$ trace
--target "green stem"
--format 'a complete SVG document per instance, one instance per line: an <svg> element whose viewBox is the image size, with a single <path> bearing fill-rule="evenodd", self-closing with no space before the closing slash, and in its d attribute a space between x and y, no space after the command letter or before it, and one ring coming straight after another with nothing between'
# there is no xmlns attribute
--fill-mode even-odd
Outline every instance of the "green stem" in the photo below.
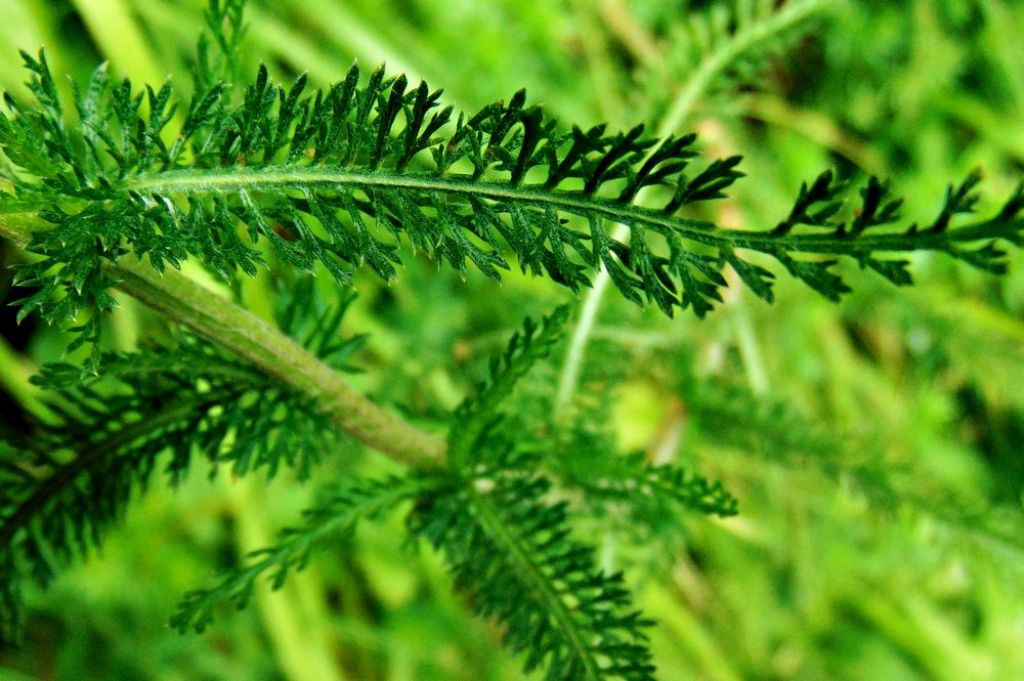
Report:
<svg viewBox="0 0 1024 681"><path fill-rule="evenodd" d="M165 316L248 361L269 375L313 398L341 429L359 441L406 464L421 467L441 464L446 456L446 445L443 438L424 431L377 405L353 388L335 371L321 362L297 343L251 313L203 287L173 269L159 273L133 256L125 256L108 265L110 274L119 282L119 288ZM21 246L27 246L33 227L39 228L27 214L5 214L0 219L0 234Z"/></svg>
<svg viewBox="0 0 1024 681"><path fill-rule="evenodd" d="M716 48L705 55L685 86L674 99L665 117L666 121L681 121L687 119L695 106L711 84L715 82L737 59L749 51L769 41L831 5L835 0L807 0L787 3L764 19L752 22L738 31Z"/></svg>
<svg viewBox="0 0 1024 681"><path fill-rule="evenodd" d="M597 319L597 314L607 288L611 280L606 269L602 266L597 273L584 299L579 319L574 329L560 375L553 408L555 419L559 420L572 401L578 385L586 349ZM612 238L619 240L629 239L629 231L627 226L618 224L612 234Z"/></svg>
<svg viewBox="0 0 1024 681"><path fill-rule="evenodd" d="M561 369L553 406L553 417L556 422L561 420L572 401L578 385L587 344L597 318L597 314L610 280L607 270L600 262L590 288L585 295L579 319L574 328ZM609 76L607 45L586 14L588 8L578 7L574 11L583 21L583 35L595 91L602 92L606 89L615 96L607 98L598 96L598 104L603 119L621 123L623 105L620 94L611 85L614 79ZM626 243L629 238L629 227L619 222L614 229L610 238Z"/></svg>
<svg viewBox="0 0 1024 681"><path fill-rule="evenodd" d="M248 311L227 301L172 270L159 274L130 255L111 265L111 273L121 281L120 287L149 306L255 365L271 376L314 398L319 406L347 433L371 447L407 464L421 466L428 463L439 463L445 454L445 440L421 430L375 404L353 388L335 371L321 362L297 343Z"/></svg>
<svg viewBox="0 0 1024 681"><path fill-rule="evenodd" d="M193 195L234 193L241 190L278 192L288 189L319 187L394 190L414 192L436 192L452 195L472 196L489 200L515 202L519 204L546 206L575 215L595 214L619 222L636 222L660 231L674 231L687 238L710 243L706 238L714 227L713 223L680 217L579 192L552 190L537 184L522 185L474 180L470 175L454 174L444 175L362 170L328 166L268 166L263 168L239 167L208 169L185 169L138 175L124 179L118 188L132 191L162 195L189 194Z"/></svg>
<svg viewBox="0 0 1024 681"><path fill-rule="evenodd" d="M777 235L771 229L749 230L717 228L713 222L682 217L659 210L575 191L553 190L538 184L521 185L474 180L470 176L458 174L441 175L359 170L325 166L299 167L269 166L261 169L241 167L167 171L130 177L120 182L119 189L162 195L207 195L235 193L242 190L280 193L284 190L319 187L426 192L477 197L481 199L547 207L573 215L596 215L617 223L634 225L709 246L746 249L769 254L788 252L851 256L914 250L948 250L951 243L1002 237L1006 232L1006 223L1019 224L1019 218L997 218L938 232L923 232L912 235L895 232L841 236L830 232Z"/></svg>
<svg viewBox="0 0 1024 681"><path fill-rule="evenodd" d="M732 320L738 348L749 386L755 395L764 396L769 390L769 382L768 373L765 367L760 347L751 318L750 311L745 297L737 297L731 305L733 314Z"/></svg>

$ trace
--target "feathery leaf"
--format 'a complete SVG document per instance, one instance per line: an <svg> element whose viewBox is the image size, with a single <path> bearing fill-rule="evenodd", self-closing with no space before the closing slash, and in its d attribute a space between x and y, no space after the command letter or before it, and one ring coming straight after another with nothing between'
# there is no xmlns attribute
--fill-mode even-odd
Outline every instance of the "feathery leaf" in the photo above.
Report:
<svg viewBox="0 0 1024 681"><path fill-rule="evenodd" d="M976 175L950 193L938 217L928 230L887 228L899 205L873 177L862 191L862 205L850 219L843 207L844 186L827 173L802 188L787 216L773 229L758 231L723 229L683 214L694 205L718 199L741 176L738 157L716 160L692 173L694 135L657 140L645 136L642 126L610 135L603 126L565 131L519 92L466 118L439 106L439 92L375 70L364 85L355 66L342 81L325 91L309 92L304 76L287 88L272 84L264 67L241 93L221 81L197 89L173 144L164 142L177 101L170 84L140 92L127 82L109 83L102 68L76 99L86 123L73 122L63 115L45 58L25 55L35 106L9 101L0 122L0 143L10 163L1 170L15 190L0 201L34 206L51 228L35 232L29 248L44 258L23 268L21 280L40 289L20 303L55 323L89 311L81 342L95 342L100 331L96 315L114 307L103 263L129 252L147 257L157 270L194 256L222 279L255 272L264 259L256 244L266 239L284 261L303 271L319 263L344 285L363 264L388 280L394 276L405 243L465 273L469 263L493 279L510 266L509 251L523 269L575 290L590 284L589 272L601 263L628 300L653 302L667 314L686 306L703 316L721 299L722 267L730 262L759 296L771 300L771 275L745 259L747 251L771 255L789 272L832 300L850 288L831 268L838 258L848 257L900 284L911 281L902 261L879 258L886 253L937 250L989 271L1001 271L1003 254L992 241L1022 241L1021 207L1011 200L1000 214L957 228L952 222L973 207ZM606 220L629 226L630 244L609 237ZM636 195L647 187L662 207L637 206Z"/></svg>
<svg viewBox="0 0 1024 681"><path fill-rule="evenodd" d="M214 587L188 592L169 624L183 633L191 628L200 633L212 621L216 604L229 599L239 610L248 604L258 579L264 574L273 571L270 579L273 589L280 589L291 572L304 568L313 553L323 548L327 541L348 537L357 522L391 510L402 502L422 493L425 483L415 476L407 478L394 477L381 480L353 480L331 490L316 506L303 512L304 525L281 531L277 545L250 553L250 563L226 572Z"/></svg>
<svg viewBox="0 0 1024 681"><path fill-rule="evenodd" d="M503 640L515 652L525 652L524 672L543 667L547 681L654 680L644 628L650 624L632 606L620 575L605 575L595 567L593 551L570 538L565 504L544 502L551 483L528 470L517 470L510 460L498 461L497 465L481 465L470 478L453 477L448 487L419 501L410 520L410 528L444 552L452 568L456 587L465 593L479 615L497 617L504 625Z"/></svg>

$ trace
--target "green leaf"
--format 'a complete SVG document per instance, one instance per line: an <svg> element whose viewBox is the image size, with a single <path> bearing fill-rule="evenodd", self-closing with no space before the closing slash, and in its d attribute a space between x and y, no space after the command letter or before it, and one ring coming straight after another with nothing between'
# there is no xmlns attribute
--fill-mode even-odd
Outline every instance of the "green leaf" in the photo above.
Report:
<svg viewBox="0 0 1024 681"><path fill-rule="evenodd" d="M482 617L495 616L503 622L503 642L515 652L523 652L525 673L541 667L549 681L594 681L610 679L653 681L653 670L644 629L651 624L634 610L620 575L605 575L596 568L592 550L570 539L565 503L550 504L543 500L551 485L543 478L525 471L515 471L505 462L497 467L483 466L469 479L453 478L448 487L419 500L410 519L411 529L442 550L452 567L455 584Z"/></svg>
<svg viewBox="0 0 1024 681"><path fill-rule="evenodd" d="M465 274L470 266L497 280L513 254L522 269L574 290L590 285L589 275L600 262L626 299L652 302L669 315L679 306L703 316L721 300L722 265L728 262L762 299L772 300L771 275L746 259L748 251L764 253L832 301L851 288L830 266L848 257L903 285L910 276L884 254L938 250L980 268L1000 272L1003 253L989 241L1022 241L1021 201L1012 198L998 215L959 227L952 223L975 207L978 173L949 190L937 219L925 230L892 228L901 203L880 180L869 178L854 211L844 209L845 184L828 171L801 187L790 211L773 229L727 230L684 214L698 203L720 199L738 178L739 157L714 160L692 173L694 135L659 140L644 136L643 126L610 135L604 126L566 132L539 108L527 106L524 91L452 123L450 109L439 109L439 92L375 70L362 86L355 65L343 81L324 91L311 92L302 76L287 88L274 84L263 66L246 88L198 82L178 138L166 148L162 134L179 102L169 83L140 92L129 83L110 84L101 67L76 99L81 121L64 118L46 61L25 56L36 104L9 103L0 125L0 143L9 159L41 157L29 173L6 170L17 200L36 206L54 226L29 247L44 258L32 266L32 281L47 293L30 301L54 322L83 310L102 311L103 292L114 283L102 275L102 265L129 252L148 257L157 269L193 256L225 280L254 272L262 263L256 244L268 239L283 260L303 272L322 264L341 285L350 282L353 268L366 264L385 280L394 277L405 243ZM629 226L629 245L608 236L607 221ZM635 204L640 189L650 189L658 208ZM223 6L222 23L232 16Z"/></svg>
<svg viewBox="0 0 1024 681"><path fill-rule="evenodd" d="M171 626L183 633L190 629L200 632L213 620L215 606L228 599L239 609L246 606L260 577L269 572L272 588L279 589L292 572L304 568L313 554L324 547L329 541L347 538L359 520L370 518L393 509L401 503L424 492L424 481L414 476L409 478L392 477L380 480L354 480L335 487L317 505L303 513L304 523L299 527L287 528L280 533L278 543L273 546L249 553L249 563L227 571L213 587L189 592L170 621Z"/></svg>
<svg viewBox="0 0 1024 681"><path fill-rule="evenodd" d="M503 355L491 359L488 378L477 385L475 394L463 401L455 411L452 425L449 432L449 459L457 469L470 465L478 458L473 454L481 445L487 431L501 415L501 411L516 385L537 361L548 357L554 345L561 339L569 313L568 307L561 306L544 318L539 325L527 318L521 331L514 333Z"/></svg>

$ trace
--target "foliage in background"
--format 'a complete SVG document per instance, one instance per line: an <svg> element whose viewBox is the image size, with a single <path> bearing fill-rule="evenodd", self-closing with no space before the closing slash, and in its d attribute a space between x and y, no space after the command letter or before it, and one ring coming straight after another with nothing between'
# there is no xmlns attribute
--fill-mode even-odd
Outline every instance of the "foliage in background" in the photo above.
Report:
<svg viewBox="0 0 1024 681"><path fill-rule="evenodd" d="M25 652L5 651L5 663L41 679L55 675L127 678L518 678L517 665L496 652L502 636L517 647L525 630L552 637L543 649L559 660L565 645L524 611L521 631L462 616L436 556L422 551L411 559L399 545L401 514L425 537L451 547L493 549L487 513L532 518L556 535L565 523L561 503L594 511L574 529L598 543L597 562L609 574L624 568L642 610L660 624L649 630L655 661L664 678L1013 678L1024 666L1012 642L1021 636L1020 603L1011 586L1020 576L1021 410L1024 286L1017 252L1008 277L993 278L927 255L913 255L916 289L872 283L869 274L840 270L858 289L836 308L811 298L805 289L780 280L771 307L754 300L734 278L724 305L704 319L663 320L606 296L588 338L579 387L561 413L567 426L547 438L560 367L557 361L532 368L514 389L514 410L486 428L496 443L519 444L507 484L546 488L554 478L565 497L541 508L486 504L473 520L450 513L499 482L482 469L464 486L436 480L440 497L348 532L305 571L289 578L281 601L256 589L257 607L185 640L159 628L179 595L211 568L242 564L240 555L271 543L271 528L294 524L298 507L341 508L372 488L344 488L316 501L282 475L270 487L220 476L213 490L193 473L173 498L157 490L132 508L104 555L59 580L46 595L33 595ZM908 217L928 226L947 182L981 164L993 194L1011 195L1021 166L1022 65L1010 46L1024 19L1013 3L896 2L877 12L842 2L657 3L604 0L594 3L340 3L312 12L307 2L253 3L246 54L262 58L286 82L304 70L320 86L339 80L353 57L444 86L443 104L474 111L525 86L549 110L584 127L610 118L615 128L679 118L678 135L696 126L716 157L742 152L746 180L729 189L736 201L704 210L699 219L772 228L788 213L801 181L829 165L894 177ZM355 272L359 295L344 323L368 336L352 357L361 387L426 422L458 408L526 311L537 316L564 298L541 281L509 274L500 290L479 276L460 277L426 259L403 257L403 270L391 286ZM46 44L52 68L85 84L98 57L111 60L110 72L159 85L168 67L184 82L201 5L81 0L73 3L13 3L3 49ZM51 362L68 342L56 329L39 327L2 359L8 430L54 415L27 383L23 362ZM721 522L694 520L670 506L627 503L619 486L672 485L686 506L726 509L728 499L706 482L650 472L669 462L720 479L742 502L742 516ZM402 471L339 446L312 478L334 484L359 473L379 481ZM108 342L131 352L132 338L175 335L156 318L130 306L106 320ZM209 375L199 373L191 408L208 423L211 455L231 458L236 443L217 440L217 419L244 418L211 409ZM235 295L269 317L271 277L240 285ZM456 578L499 568L446 548ZM0 60L3 84L24 99L23 79L12 58ZM542 558L545 534L505 538ZM509 617L512 605L483 597L477 609ZM281 250L259 252L276 270L291 241L280 239ZM618 450L645 450L643 457L608 459ZM509 599L526 585L495 583ZM75 460L39 461L31 474ZM175 397L191 374L176 372ZM314 286L320 296L332 289L323 276ZM456 447L472 458L475 437ZM164 409L160 398L131 409ZM147 592L126 592L126 578ZM558 452L546 460L530 447ZM247 55L238 72L254 73ZM317 631L304 643L293 632Z"/></svg>

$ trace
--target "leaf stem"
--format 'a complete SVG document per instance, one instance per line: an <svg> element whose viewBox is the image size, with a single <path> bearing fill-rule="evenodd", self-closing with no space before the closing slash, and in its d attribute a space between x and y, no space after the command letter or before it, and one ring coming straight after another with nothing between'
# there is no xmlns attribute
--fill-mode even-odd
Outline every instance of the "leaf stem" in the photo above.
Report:
<svg viewBox="0 0 1024 681"><path fill-rule="evenodd" d="M117 188L144 193L161 195L192 194L223 194L241 191L278 191L293 188L327 187L435 192L476 197L496 201L513 201L521 204L547 206L576 215L596 214L620 222L635 222L659 231L673 231L684 237L711 244L721 241L710 232L715 226L708 221L685 218L580 192L548 189L539 184L513 185L509 183L474 179L471 175L414 173L381 170L373 171L331 166L294 167L280 165L261 168L237 167L210 169L187 169L141 174L124 179Z"/></svg>
<svg viewBox="0 0 1024 681"><path fill-rule="evenodd" d="M302 167L270 166L263 169L241 168L176 170L128 177L120 183L120 189L160 195L203 195L226 194L242 191L273 191L317 187L328 187L428 192L472 196L482 199L548 207L574 215L594 215L709 246L751 250L771 254L784 252L848 256L915 250L948 250L951 243L1005 237L1007 223L1018 224L1020 219L1001 216L948 230L915 233L883 232L855 235L839 235L831 231L777 234L770 229L751 230L719 228L711 221L682 217L659 210L575 191L546 189L540 184L515 186L502 182L474 180L468 175L455 174L401 173L394 171L367 171L327 166Z"/></svg>
<svg viewBox="0 0 1024 681"><path fill-rule="evenodd" d="M556 420L560 419L571 402L578 386L584 355L597 318L597 314L610 281L607 271L602 265L594 278L592 286L587 292L581 310L579 319L573 331L559 378L553 409ZM628 227L620 223L615 228L611 238L622 241L629 237Z"/></svg>
<svg viewBox="0 0 1024 681"><path fill-rule="evenodd" d="M127 425L107 439L88 446L74 459L63 465L44 481L31 493L6 517L0 523L0 546L7 548L19 530L26 526L37 513L64 488L73 484L79 475L97 463L143 435L159 431L161 426L175 422L197 409L195 401L183 401L167 408L156 418Z"/></svg>
<svg viewBox="0 0 1024 681"><path fill-rule="evenodd" d="M376 404L353 388L344 378L298 344L253 314L205 288L176 271L169 269L159 273L133 256L125 256L108 265L110 274L119 281L119 288L165 316L248 361L269 375L313 398L341 429L359 441L401 462L419 468L441 464L446 456L446 444L442 437L422 430ZM0 215L0 235L23 247L29 242L33 227L40 228L27 213Z"/></svg>

